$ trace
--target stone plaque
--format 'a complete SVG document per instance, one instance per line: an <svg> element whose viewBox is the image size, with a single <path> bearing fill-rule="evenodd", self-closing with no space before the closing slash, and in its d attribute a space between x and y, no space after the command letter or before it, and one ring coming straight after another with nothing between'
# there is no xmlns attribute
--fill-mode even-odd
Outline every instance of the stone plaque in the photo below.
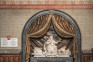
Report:
<svg viewBox="0 0 93 62"><path fill-rule="evenodd" d="M18 39L16 38L12 38L9 40L6 38L1 38L1 47L18 47Z"/></svg>

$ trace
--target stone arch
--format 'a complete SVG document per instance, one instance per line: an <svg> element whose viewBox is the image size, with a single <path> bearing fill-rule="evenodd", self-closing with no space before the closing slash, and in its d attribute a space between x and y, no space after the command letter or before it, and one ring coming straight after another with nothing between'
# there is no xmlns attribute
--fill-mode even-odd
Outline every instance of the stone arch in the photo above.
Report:
<svg viewBox="0 0 93 62"><path fill-rule="evenodd" d="M75 30L77 42L78 44L78 49L77 60L78 58L77 62L81 62L81 35L80 30L77 24L73 18L66 13L62 11L56 10L52 10L55 12L53 13L61 16L65 18L71 23ZM25 25L25 26L22 33L22 62L26 62L26 58L25 49L27 34L27 31L31 23L37 18L42 15L49 14L49 10L44 10L42 11L41 11L32 16Z"/></svg>

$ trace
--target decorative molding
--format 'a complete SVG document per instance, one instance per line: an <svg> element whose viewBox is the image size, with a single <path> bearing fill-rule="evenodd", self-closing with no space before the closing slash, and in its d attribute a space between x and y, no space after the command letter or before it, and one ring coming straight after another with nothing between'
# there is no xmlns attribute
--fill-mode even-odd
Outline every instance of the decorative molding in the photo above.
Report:
<svg viewBox="0 0 93 62"><path fill-rule="evenodd" d="M20 53L21 51L21 49L0 49L0 53ZM93 53L92 50L82 50L82 53Z"/></svg>
<svg viewBox="0 0 93 62"><path fill-rule="evenodd" d="M89 9L93 8L93 0L50 0L52 1L48 0L3 0L1 1L0 2L0 9Z"/></svg>
<svg viewBox="0 0 93 62"><path fill-rule="evenodd" d="M1 4L93 4L93 0L1 0L0 3Z"/></svg>
<svg viewBox="0 0 93 62"><path fill-rule="evenodd" d="M79 4L69 5L57 5L51 4L43 5L45 4L33 5L27 5L23 4L25 5L0 5L0 9L92 9L93 7L93 5L88 5L86 4L80 5L81 4L77 5Z"/></svg>
<svg viewBox="0 0 93 62"><path fill-rule="evenodd" d="M21 49L0 49L0 53L20 53L21 51Z"/></svg>

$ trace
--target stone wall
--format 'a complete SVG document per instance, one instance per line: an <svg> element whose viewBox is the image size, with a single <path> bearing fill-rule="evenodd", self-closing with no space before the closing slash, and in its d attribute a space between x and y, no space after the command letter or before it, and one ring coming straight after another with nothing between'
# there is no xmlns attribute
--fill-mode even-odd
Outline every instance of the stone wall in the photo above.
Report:
<svg viewBox="0 0 93 62"><path fill-rule="evenodd" d="M21 48L22 43L21 39L22 35L22 32L24 27L26 23L29 19L31 16L40 11L42 10L35 9L31 10L32 9L1 9L0 12L0 38L3 38L7 36L7 35L11 35L12 38L18 38L18 47L16 48L4 48L0 47L0 49L16 49L20 50L22 47ZM93 48L93 39L92 41L93 37L93 23L92 25L93 21L93 9L63 9L65 10L61 10L63 11L70 15L71 17L75 19L80 29L82 37L82 50L91 50L89 49Z"/></svg>

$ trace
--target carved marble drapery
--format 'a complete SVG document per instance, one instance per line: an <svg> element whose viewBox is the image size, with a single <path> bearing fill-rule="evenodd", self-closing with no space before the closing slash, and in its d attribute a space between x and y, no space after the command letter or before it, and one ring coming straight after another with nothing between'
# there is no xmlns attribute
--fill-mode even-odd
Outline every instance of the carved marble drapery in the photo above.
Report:
<svg viewBox="0 0 93 62"><path fill-rule="evenodd" d="M46 35L46 34L48 31L50 27L51 23L52 23L55 30L58 35L65 38L74 38L73 42L74 41L73 47L74 45L73 49L73 52L75 60L75 62L77 62L77 42L75 41L77 41L75 36L75 32L73 27L70 22L67 21L66 18L63 17L58 15L53 14L53 10L52 12L51 10L49 15L44 15L37 18L30 26L28 30L27 37L27 42L26 40L27 45L26 43L27 47L26 45L26 51L27 55L25 56L27 56L26 60L28 61L26 62L29 62L29 59L31 50L29 49L31 45L28 44L30 44L29 41L30 43L30 38L39 38L45 35ZM35 42L37 44L34 46L40 46L40 41L39 43Z"/></svg>
<svg viewBox="0 0 93 62"><path fill-rule="evenodd" d="M38 38L44 36L47 32L49 30L50 24L51 20L50 22L51 18L51 15L44 15L46 16L42 16L37 19L37 21L33 22L30 27L28 31L28 37L34 38Z"/></svg>
<svg viewBox="0 0 93 62"><path fill-rule="evenodd" d="M30 26L28 32L28 37L35 38L39 38L45 35L49 29L50 28L50 24L53 23L54 28L57 34L62 37L70 38L75 36L75 32L73 26L66 20L67 19L58 15L55 15L51 14L49 15L45 15L38 18L37 17L37 21L34 21Z"/></svg>

